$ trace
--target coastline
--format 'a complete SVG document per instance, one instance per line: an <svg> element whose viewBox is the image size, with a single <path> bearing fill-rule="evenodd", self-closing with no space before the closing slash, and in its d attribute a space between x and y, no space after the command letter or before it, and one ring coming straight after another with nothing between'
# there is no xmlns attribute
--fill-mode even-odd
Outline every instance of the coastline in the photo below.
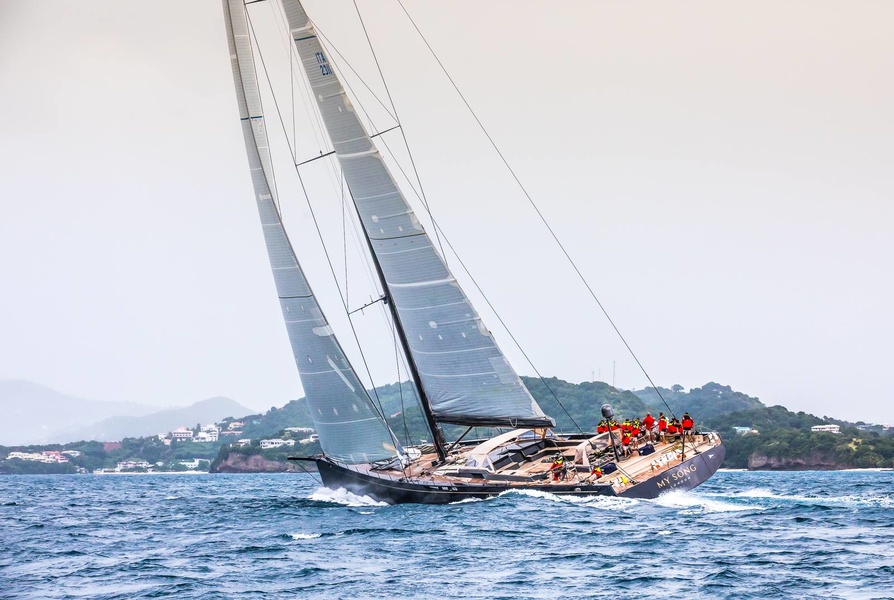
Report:
<svg viewBox="0 0 894 600"><path fill-rule="evenodd" d="M113 476L135 476L158 475L196 475L209 474L208 471L191 471L171 471L149 472L97 472L87 473L90 475Z"/></svg>

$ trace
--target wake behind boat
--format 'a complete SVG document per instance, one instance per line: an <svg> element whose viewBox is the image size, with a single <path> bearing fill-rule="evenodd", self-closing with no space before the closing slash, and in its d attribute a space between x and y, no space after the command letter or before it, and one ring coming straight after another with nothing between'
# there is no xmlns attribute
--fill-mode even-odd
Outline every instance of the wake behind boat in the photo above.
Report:
<svg viewBox="0 0 894 600"><path fill-rule="evenodd" d="M433 443L419 448L399 440L348 360L309 284L283 226L246 11L251 0L223 0L241 121L257 204L280 303L296 364L324 455L313 457L326 487L343 488L387 502L443 503L469 498L490 496L514 489L541 490L557 494L604 495L650 498L670 489L691 489L711 476L721 464L725 451L718 435L710 433L657 441L622 459L614 433L563 435L554 434L555 420L543 412L504 355L415 214L360 119L305 10L298 0L282 0L283 16L308 88L333 150L320 158L334 155L348 190L378 281L381 304L389 315ZM474 442L462 441L474 427L501 431L496 436ZM451 442L446 439L445 426L468 428Z"/></svg>

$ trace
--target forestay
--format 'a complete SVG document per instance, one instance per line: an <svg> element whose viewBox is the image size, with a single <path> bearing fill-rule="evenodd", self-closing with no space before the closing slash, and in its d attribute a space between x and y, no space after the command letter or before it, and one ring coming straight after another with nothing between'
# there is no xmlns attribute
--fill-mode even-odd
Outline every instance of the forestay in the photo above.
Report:
<svg viewBox="0 0 894 600"><path fill-rule="evenodd" d="M284 0L283 4L293 39L373 252L381 270L389 298L394 304L420 379L420 383L436 420L449 423L503 426L551 426L554 422L543 413L504 356L439 254L403 196L354 110L318 39L306 13L298 0Z"/></svg>
<svg viewBox="0 0 894 600"><path fill-rule="evenodd" d="M392 458L397 455L394 439L386 424L377 412L366 390L352 368L316 301L287 237L270 183L272 171L267 137L245 14L243 0L223 0L231 60L242 125L257 203L273 275L293 352L314 424L324 453L334 459L353 464Z"/></svg>

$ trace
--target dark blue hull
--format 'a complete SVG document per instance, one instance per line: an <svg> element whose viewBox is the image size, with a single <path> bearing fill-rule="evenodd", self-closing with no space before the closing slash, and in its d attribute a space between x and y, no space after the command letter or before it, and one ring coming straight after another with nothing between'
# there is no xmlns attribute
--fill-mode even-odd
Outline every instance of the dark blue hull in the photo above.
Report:
<svg viewBox="0 0 894 600"><path fill-rule="evenodd" d="M333 462L324 456L315 459L323 484L330 489L343 488L355 494L367 496L391 504L407 503L444 504L472 498L487 498L512 490L536 490L558 495L592 496L602 495L650 499L672 490L687 490L695 488L713 475L720 466L725 455L724 445L720 444L706 451L692 456L680 464L631 486L616 492L610 484L545 484L541 485L497 483L469 483L437 484L432 482L394 479L356 471Z"/></svg>

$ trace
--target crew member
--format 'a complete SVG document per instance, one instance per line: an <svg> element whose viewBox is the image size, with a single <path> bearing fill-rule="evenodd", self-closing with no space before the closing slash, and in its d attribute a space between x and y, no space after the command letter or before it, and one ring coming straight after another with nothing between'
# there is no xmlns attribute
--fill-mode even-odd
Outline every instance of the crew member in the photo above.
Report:
<svg viewBox="0 0 894 600"><path fill-rule="evenodd" d="M559 455L554 456L552 464L549 471L552 475L552 480L555 482L560 481L564 476L564 458L561 454L557 454Z"/></svg>
<svg viewBox="0 0 894 600"><path fill-rule="evenodd" d="M673 418L667 427L667 435L673 440L680 431L680 426L679 421L675 418Z"/></svg>
<svg viewBox="0 0 894 600"><path fill-rule="evenodd" d="M639 445L639 438L640 434L639 423L638 421L634 421L631 425L630 432L629 432L631 439L631 450L636 450Z"/></svg>
<svg viewBox="0 0 894 600"><path fill-rule="evenodd" d="M643 424L647 432L651 432L652 429L655 423L655 418L650 414L652 413L647 413L643 420Z"/></svg>
<svg viewBox="0 0 894 600"><path fill-rule="evenodd" d="M658 423L659 438L663 441L666 441L666 432L668 425L668 421L666 417L662 411L659 416Z"/></svg>
<svg viewBox="0 0 894 600"><path fill-rule="evenodd" d="M694 422L688 412L684 413L681 424L684 438L692 438L692 431L694 426Z"/></svg>

